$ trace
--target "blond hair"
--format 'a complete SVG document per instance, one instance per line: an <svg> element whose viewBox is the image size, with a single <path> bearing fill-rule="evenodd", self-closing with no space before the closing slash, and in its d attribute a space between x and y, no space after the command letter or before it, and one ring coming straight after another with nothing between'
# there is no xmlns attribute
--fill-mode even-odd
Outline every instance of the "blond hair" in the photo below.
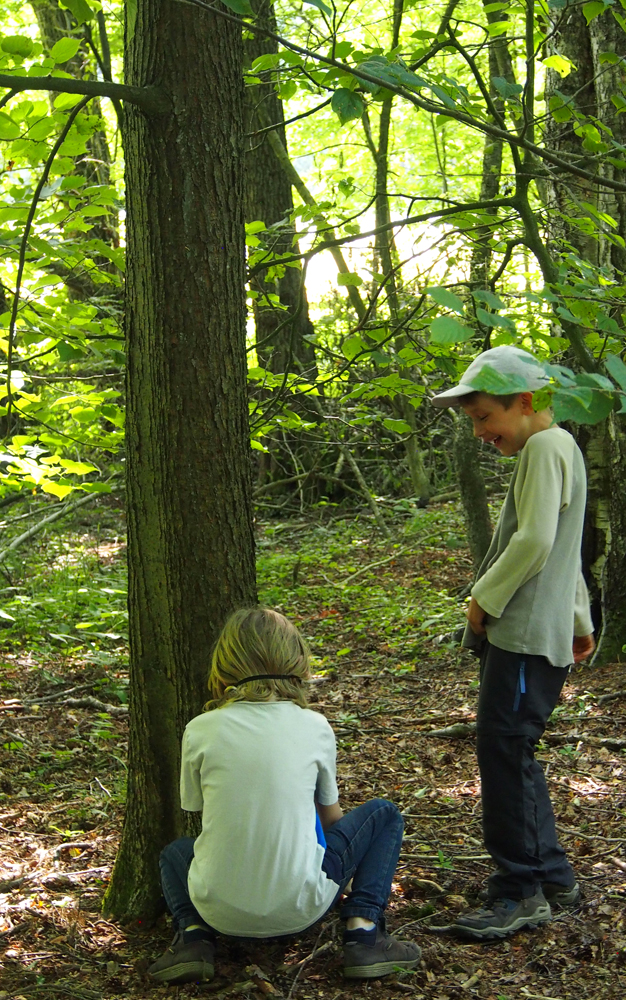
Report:
<svg viewBox="0 0 626 1000"><path fill-rule="evenodd" d="M234 612L223 627L214 649L208 681L209 691L212 697L205 705L205 712L236 701L262 702L276 700L291 700L305 709L308 705L304 683L309 677L309 650L295 626L279 613L269 608L259 606ZM264 674L281 674L280 678L264 679ZM245 682L247 677L262 678Z"/></svg>

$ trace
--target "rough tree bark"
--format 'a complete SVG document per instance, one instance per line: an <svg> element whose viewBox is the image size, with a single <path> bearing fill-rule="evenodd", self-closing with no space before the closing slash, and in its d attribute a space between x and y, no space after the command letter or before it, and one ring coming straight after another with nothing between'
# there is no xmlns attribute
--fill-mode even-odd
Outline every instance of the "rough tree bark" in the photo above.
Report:
<svg viewBox="0 0 626 1000"><path fill-rule="evenodd" d="M255 581L245 363L242 41L240 28L194 7L156 0L137 0L135 24L126 9L126 81L139 86L157 83L170 95L170 111L149 118L132 106L125 113L128 260L127 285L128 396L127 473L129 546L130 672L130 723L128 801L121 845L104 909L122 919L149 918L156 913L159 895L158 857L161 847L185 831L178 793L179 748L183 726L202 709L211 645L230 610L255 601Z"/></svg>

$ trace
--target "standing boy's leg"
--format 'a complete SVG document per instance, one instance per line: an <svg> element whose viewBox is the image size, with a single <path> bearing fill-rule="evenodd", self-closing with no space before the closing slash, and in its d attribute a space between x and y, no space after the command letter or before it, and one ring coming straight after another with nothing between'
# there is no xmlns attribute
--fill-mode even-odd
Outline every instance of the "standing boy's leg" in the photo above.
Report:
<svg viewBox="0 0 626 1000"><path fill-rule="evenodd" d="M350 978L370 978L391 973L396 968L413 969L420 961L421 951L415 943L397 941L386 933L383 915L388 899L399 856L403 831L403 819L394 803L379 799L370 801L350 812L325 832L327 845L323 869L329 877L343 887L352 879L352 888L342 907L341 916L344 921L356 916L374 923L371 929L360 928L344 931L344 975Z"/></svg>
<svg viewBox="0 0 626 1000"><path fill-rule="evenodd" d="M477 754L481 776L484 838L486 846L498 867L490 879L489 895L492 900L504 900L505 904L490 918L487 911L457 919L457 928L477 937L502 936L524 926L535 926L549 918L550 911L541 891L541 883L545 881L567 886L574 884L574 875L556 836L554 818L543 771L534 756L534 748L557 701L568 670L552 667L544 657L516 653L502 650L487 643L481 659L481 685L477 718Z"/></svg>

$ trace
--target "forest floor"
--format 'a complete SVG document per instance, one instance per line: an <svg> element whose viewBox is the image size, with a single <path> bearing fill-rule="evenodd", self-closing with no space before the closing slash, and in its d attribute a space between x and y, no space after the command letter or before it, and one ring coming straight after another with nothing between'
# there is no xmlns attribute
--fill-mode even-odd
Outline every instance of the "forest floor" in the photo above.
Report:
<svg viewBox="0 0 626 1000"><path fill-rule="evenodd" d="M480 792L472 737L440 738L431 731L474 720L477 686L477 660L435 637L463 621L462 594L472 570L454 504L392 516L394 542L384 541L366 516L351 517L327 510L319 518L264 522L259 528L259 581L261 598L296 620L314 651L311 699L337 730L341 803L345 810L377 795L392 798L404 812L406 835L389 911L390 929L420 942L424 957L419 969L360 985L342 980L339 921L333 914L312 929L289 940L253 941L220 940L213 983L176 988L151 985L145 968L170 942L169 924L164 915L153 927L123 926L100 916L101 899L112 867L122 821L126 738L124 637L119 625L101 625L123 615L123 543L112 519L96 522L95 512L63 535L49 535L2 592L7 623L0 661L0 1000L75 998L89 1000L161 996L310 1000L339 1000L344 997L450 1000L473 997L489 1000L623 1000L626 993L626 802L624 732L626 701L626 665L574 669L538 752L547 772L561 835L584 893L576 909L556 913L550 925L494 944L467 944L435 931L475 902L491 866L481 841ZM36 584L25 579L40 559Z"/></svg>

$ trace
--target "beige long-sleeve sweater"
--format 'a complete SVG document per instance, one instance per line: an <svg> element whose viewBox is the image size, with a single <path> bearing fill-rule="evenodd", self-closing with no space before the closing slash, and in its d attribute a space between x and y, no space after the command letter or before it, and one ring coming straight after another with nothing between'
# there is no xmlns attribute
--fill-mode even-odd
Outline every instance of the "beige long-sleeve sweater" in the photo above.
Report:
<svg viewBox="0 0 626 1000"><path fill-rule="evenodd" d="M587 591L581 571L581 544L586 497L586 472L581 452L570 434L556 425L530 437L521 451L490 547L479 569L471 595L487 613L487 637L492 644L506 650L545 656L553 666L566 666L572 662L572 642L574 635L587 635L593 631ZM476 638L468 628L464 645L476 645Z"/></svg>

